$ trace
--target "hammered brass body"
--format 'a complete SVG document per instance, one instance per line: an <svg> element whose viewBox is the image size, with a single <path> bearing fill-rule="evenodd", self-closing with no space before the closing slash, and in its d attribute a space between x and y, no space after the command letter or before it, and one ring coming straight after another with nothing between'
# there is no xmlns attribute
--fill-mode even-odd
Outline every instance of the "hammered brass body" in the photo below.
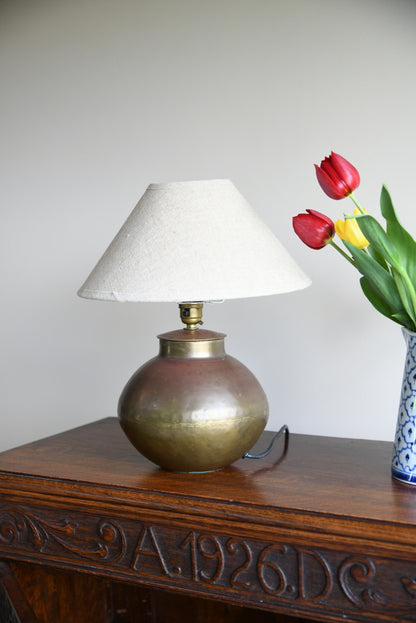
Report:
<svg viewBox="0 0 416 623"><path fill-rule="evenodd" d="M234 462L253 446L264 429L268 416L268 402L263 390L255 377L243 364L224 352L224 334L199 330L178 330L158 336L160 341L160 354L141 367L128 382L120 398L118 412L120 424L127 437L137 450L154 463L168 470L187 472L199 472L216 470Z"/></svg>

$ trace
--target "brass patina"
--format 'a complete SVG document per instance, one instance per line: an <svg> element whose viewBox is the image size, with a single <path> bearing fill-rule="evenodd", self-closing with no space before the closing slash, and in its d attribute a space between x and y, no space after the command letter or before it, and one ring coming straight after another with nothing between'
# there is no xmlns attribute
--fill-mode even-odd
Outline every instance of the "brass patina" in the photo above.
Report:
<svg viewBox="0 0 416 623"><path fill-rule="evenodd" d="M245 366L224 351L224 334L196 328L202 318L202 303L181 303L181 316L185 313L187 328L159 335L160 349L158 356L142 366L128 382L120 398L118 412L121 426L130 441L136 449L150 460L165 469L186 472L200 472L216 470L232 463L243 456L255 443L265 427L268 416L268 403L264 392L256 378Z"/></svg>
<svg viewBox="0 0 416 623"><path fill-rule="evenodd" d="M194 302L192 303L179 303L181 321L185 324L187 329L192 330L197 329L199 324L203 325L202 319L202 315L203 303Z"/></svg>

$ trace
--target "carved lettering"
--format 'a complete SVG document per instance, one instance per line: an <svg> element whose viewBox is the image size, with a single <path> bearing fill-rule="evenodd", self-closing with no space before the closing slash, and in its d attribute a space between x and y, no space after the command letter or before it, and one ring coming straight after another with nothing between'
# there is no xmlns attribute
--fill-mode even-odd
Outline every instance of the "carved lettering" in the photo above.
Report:
<svg viewBox="0 0 416 623"><path fill-rule="evenodd" d="M169 572L157 540L152 527L145 527L142 531L133 555L133 560L131 566L136 571L140 570L141 572L153 577L160 575L160 570L163 575L169 575Z"/></svg>
<svg viewBox="0 0 416 623"><path fill-rule="evenodd" d="M234 554L238 553L239 551L243 551L245 556L243 564L234 570L230 579L230 587L239 589L237 588L247 589L252 586L252 582L248 580L244 581L237 579L242 576L244 577L245 573L250 569L253 559L253 554L249 545L244 541L239 541L235 539L229 539L226 546L229 553Z"/></svg>
<svg viewBox="0 0 416 623"><path fill-rule="evenodd" d="M304 549L298 549L298 559L299 597L303 600L321 601L325 599L332 589L333 584L330 566L322 555L314 550Z"/></svg>
<svg viewBox="0 0 416 623"><path fill-rule="evenodd" d="M264 591L268 593L272 593L276 595L281 595L287 589L288 585L286 574L278 563L276 553L286 554L288 549L285 545L279 546L269 545L262 551L258 559L257 566L257 572L259 581Z"/></svg>
<svg viewBox="0 0 416 623"><path fill-rule="evenodd" d="M84 569L93 561L95 572L104 569L106 575L121 579L158 578L160 584L172 589L179 586L210 595L238 600L242 591L247 604L263 604L268 607L296 604L300 611L304 608L309 612L359 612L362 621L368 615L371 621L380 613L392 623L416 622L416 563L409 558L401 560L389 557L357 555L333 548L308 548L295 543L281 542L272 538L268 541L246 535L242 538L207 531L201 532L177 526L138 521L133 518L113 519L75 512L63 517L59 508L32 509L4 504L0 502L0 555L13 556L22 560L35 561Z"/></svg>
<svg viewBox="0 0 416 623"><path fill-rule="evenodd" d="M198 550L202 555L202 556L208 560L215 560L216 566L213 573L209 574L203 570L200 571L200 576L205 582L214 583L219 579L223 572L225 564L224 554L218 538L210 535L200 535L197 540Z"/></svg>
<svg viewBox="0 0 416 623"><path fill-rule="evenodd" d="M190 532L182 543L181 542L180 548L183 549L189 548L191 560L192 580L197 583L198 579L198 569L197 556L196 535L194 532Z"/></svg>

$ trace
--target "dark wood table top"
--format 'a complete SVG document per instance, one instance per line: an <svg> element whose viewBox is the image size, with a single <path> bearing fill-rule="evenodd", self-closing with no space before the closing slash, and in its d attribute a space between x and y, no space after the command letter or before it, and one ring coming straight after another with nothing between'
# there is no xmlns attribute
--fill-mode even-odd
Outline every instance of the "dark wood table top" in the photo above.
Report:
<svg viewBox="0 0 416 623"><path fill-rule="evenodd" d="M0 454L0 548L4 559L9 561L23 583L32 581L29 563L102 576L108 579L166 589L293 615L311 616L322 621L357 621L395 623L416 620L415 602L416 520L416 487L395 481L391 476L392 443L291 434L278 440L267 458L257 460L243 459L220 471L201 474L182 474L162 470L143 458L125 437L116 418L107 418ZM263 433L256 450L265 449L274 433Z"/></svg>
<svg viewBox="0 0 416 623"><path fill-rule="evenodd" d="M260 460L243 459L220 471L201 474L188 474L168 472L157 467L140 455L131 445L120 428L116 418L108 418L0 453L0 484L12 477L20 481L24 487L33 487L46 492L102 494L133 503L153 494L181 508L193 502L212 508L241 516L247 508L253 519L254 508L258 508L258 514L271 521L282 512L288 512L411 526L416 525L416 487L395 481L390 474L392 443L294 434L289 435L286 454L283 439L279 439L269 456ZM258 443L258 447L266 445L272 433L266 431Z"/></svg>

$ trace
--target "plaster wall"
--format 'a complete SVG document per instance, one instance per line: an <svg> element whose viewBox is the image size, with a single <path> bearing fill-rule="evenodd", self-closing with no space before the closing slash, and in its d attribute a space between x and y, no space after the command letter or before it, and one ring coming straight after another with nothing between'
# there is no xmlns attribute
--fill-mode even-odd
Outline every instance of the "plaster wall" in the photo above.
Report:
<svg viewBox="0 0 416 623"><path fill-rule="evenodd" d="M285 422L293 432L393 440L405 350L400 328L377 314L362 296L356 272L330 248L317 252L304 247L292 232L291 217L309 207L329 214L334 220L351 208L348 200L335 202L324 196L316 181L313 166L333 149L357 165L363 179L358 194L363 204L377 215L381 184L388 184L404 224L415 234L414 182L416 169L416 2L401 0L144 0L3 0L0 5L1 228L0 360L1 450L116 413L118 394L134 370L158 351L156 334L179 327L175 305L100 303L78 299L76 292L149 183L224 177L232 180L314 282L309 289L288 295L225 302L205 309L205 327L227 333L227 351L252 368L269 397L271 414L268 428L275 429Z"/></svg>

